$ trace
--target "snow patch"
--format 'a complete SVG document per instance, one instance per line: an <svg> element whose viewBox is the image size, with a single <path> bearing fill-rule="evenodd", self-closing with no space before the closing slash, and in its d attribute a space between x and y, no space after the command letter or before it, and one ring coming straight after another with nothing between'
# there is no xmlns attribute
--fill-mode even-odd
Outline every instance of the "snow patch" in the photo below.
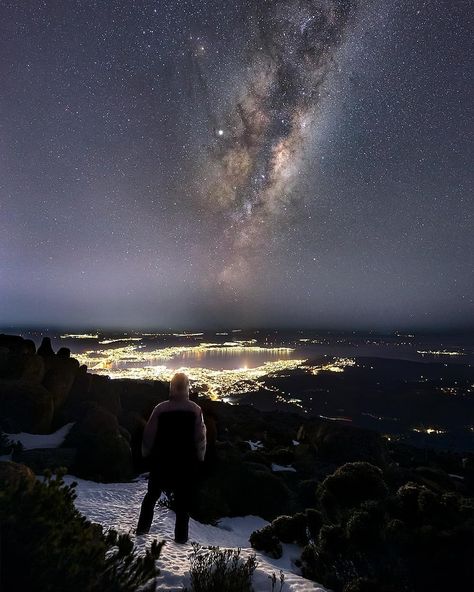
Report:
<svg viewBox="0 0 474 592"><path fill-rule="evenodd" d="M253 451L264 448L264 446L261 441L257 441L247 440L249 441L245 441L250 445L251 450Z"/></svg>
<svg viewBox="0 0 474 592"><path fill-rule="evenodd" d="M271 467L273 472L280 472L285 471L292 472L296 472L296 469L293 467L288 465L288 466L279 465L274 463L272 463Z"/></svg>
<svg viewBox="0 0 474 592"><path fill-rule="evenodd" d="M62 445L66 437L69 433L74 423L68 423L52 434L34 434L23 432L13 434L5 433L5 435L11 444L21 443L25 450L51 448L56 448Z"/></svg>
<svg viewBox="0 0 474 592"><path fill-rule="evenodd" d="M192 551L191 542L196 542L203 546L218 546L222 548L241 548L241 555L244 559L254 552L249 543L249 537L252 532L265 526L268 522L257 516L232 517L221 518L216 526L203 524L191 519L189 527L189 543L182 545L174 543L174 513L170 510L157 505L153 523L149 534L135 537L137 551L143 553L155 538L166 541L157 564L161 572L157 580L157 590L179 592L184 585L189 585L189 558ZM102 484L67 476L64 479L67 484L77 482L75 504L79 511L92 521L120 531L132 533L137 523L140 506L147 487L145 476L141 475L135 482ZM277 560L256 551L258 566L254 574L253 583L255 592L268 592L270 588L269 576L274 572L279 579L280 568L284 572L285 578L284 592L326 592L324 588L315 583L301 577L293 562L300 557L301 549L295 545L283 545L283 556Z"/></svg>

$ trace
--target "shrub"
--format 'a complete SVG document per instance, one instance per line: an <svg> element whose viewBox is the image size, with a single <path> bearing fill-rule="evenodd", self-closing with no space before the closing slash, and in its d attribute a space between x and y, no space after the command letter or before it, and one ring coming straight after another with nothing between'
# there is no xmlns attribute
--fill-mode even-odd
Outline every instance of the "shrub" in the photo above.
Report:
<svg viewBox="0 0 474 592"><path fill-rule="evenodd" d="M252 547L267 554L272 557L277 559L282 556L282 547L280 542L274 532L274 530L271 525L268 525L263 528L253 532L249 538Z"/></svg>
<svg viewBox="0 0 474 592"><path fill-rule="evenodd" d="M118 535L114 530L104 534L100 526L90 522L74 508L75 484L65 486L60 473L53 476L49 474L43 482L29 478L26 474L20 479L8 479L0 486L0 521L3 538L1 584L6 590L25 590L47 592L129 592L143 586L150 590L154 585L154 578L159 574L155 562L158 558L163 544L155 541L143 557L136 556L133 544L128 535ZM22 467L9 462L14 467Z"/></svg>
<svg viewBox="0 0 474 592"><path fill-rule="evenodd" d="M257 565L255 555L250 555L245 561L241 556L241 549L221 549L217 547L210 547L204 548L194 542L192 554L190 558L191 566L190 572L191 584L190 592L252 592L251 579Z"/></svg>
<svg viewBox="0 0 474 592"><path fill-rule="evenodd" d="M354 512L348 521L346 527L346 534L347 538L352 544L357 546L362 549L367 549L372 548L376 545L380 544L381 534L383 530L383 525L379 518L375 512L371 512L365 509L361 509Z"/></svg>
<svg viewBox="0 0 474 592"><path fill-rule="evenodd" d="M272 521L271 526L274 533L277 538L284 543L297 543L303 545L308 542L307 531L307 521L305 513L298 513L292 516L281 516Z"/></svg>
<svg viewBox="0 0 474 592"><path fill-rule="evenodd" d="M318 489L318 495L321 506L329 518L340 518L346 509L357 507L364 501L382 499L387 496L388 490L383 478L382 471L377 467L365 462L346 463L323 481Z"/></svg>
<svg viewBox="0 0 474 592"><path fill-rule="evenodd" d="M321 528L323 524L323 518L321 512L312 508L308 508L305 512L307 525L310 538L314 540L318 537Z"/></svg>

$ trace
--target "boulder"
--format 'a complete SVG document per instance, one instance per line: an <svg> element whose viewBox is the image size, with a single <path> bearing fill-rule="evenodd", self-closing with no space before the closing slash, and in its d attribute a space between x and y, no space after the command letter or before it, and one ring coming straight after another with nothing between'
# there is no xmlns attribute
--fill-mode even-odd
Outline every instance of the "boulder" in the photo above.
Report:
<svg viewBox="0 0 474 592"><path fill-rule="evenodd" d="M71 357L71 353L70 349L65 347L61 347L58 351L56 355L60 358L69 358Z"/></svg>
<svg viewBox="0 0 474 592"><path fill-rule="evenodd" d="M0 424L4 431L11 432L50 433L54 410L54 403L52 394L42 385L29 383L21 380L1 380L0 385Z"/></svg>
<svg viewBox="0 0 474 592"><path fill-rule="evenodd" d="M70 391L79 368L79 362L73 358L62 358L55 356L44 356L45 364L45 375L42 384L46 388L52 393L56 410L63 405Z"/></svg>
<svg viewBox="0 0 474 592"><path fill-rule="evenodd" d="M5 461L0 461L0 491L7 487L13 487L14 489L29 490L34 486L36 479L34 473L26 466L15 462Z"/></svg>
<svg viewBox="0 0 474 592"><path fill-rule="evenodd" d="M52 350L51 339L48 337L44 337L40 346L37 351L38 354L44 357L48 357L53 356L55 355L53 349Z"/></svg>
<svg viewBox="0 0 474 592"><path fill-rule="evenodd" d="M25 340L21 336L4 334L0 334L0 348L6 348L7 350L22 353L25 346Z"/></svg>
<svg viewBox="0 0 474 592"><path fill-rule="evenodd" d="M83 404L80 416L66 437L64 444L67 447L74 447L79 446L84 439L91 435L110 434L119 434L119 424L116 416L107 410L95 403L86 403Z"/></svg>
<svg viewBox="0 0 474 592"><path fill-rule="evenodd" d="M13 453L13 461L26 465L37 474L42 474L46 470L54 470L60 468L65 468L68 470L75 464L76 449L72 448L43 448L45 449L22 450L18 450Z"/></svg>
<svg viewBox="0 0 474 592"><path fill-rule="evenodd" d="M25 353L18 351L6 350L1 357L0 366L0 377L9 380L21 380L35 384L40 384L44 378L45 370L44 362L42 357L34 353Z"/></svg>
<svg viewBox="0 0 474 592"><path fill-rule="evenodd" d="M118 423L117 417L105 409L94 403L86 403L83 407L82 417L75 424L66 438L63 446L77 448L77 454L71 471L79 477L100 481L123 481L131 478L133 470L131 447Z"/></svg>

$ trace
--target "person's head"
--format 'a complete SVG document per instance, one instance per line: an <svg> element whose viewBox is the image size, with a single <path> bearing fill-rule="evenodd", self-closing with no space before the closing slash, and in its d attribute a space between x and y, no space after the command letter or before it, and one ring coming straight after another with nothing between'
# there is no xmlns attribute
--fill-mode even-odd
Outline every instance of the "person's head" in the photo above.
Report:
<svg viewBox="0 0 474 592"><path fill-rule="evenodd" d="M189 380L186 374L179 372L175 373L170 382L170 399L181 400L189 398Z"/></svg>

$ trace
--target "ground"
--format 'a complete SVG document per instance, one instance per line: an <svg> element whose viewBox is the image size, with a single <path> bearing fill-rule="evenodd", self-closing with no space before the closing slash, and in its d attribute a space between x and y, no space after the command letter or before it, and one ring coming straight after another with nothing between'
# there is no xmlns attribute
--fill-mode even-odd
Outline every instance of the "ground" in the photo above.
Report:
<svg viewBox="0 0 474 592"><path fill-rule="evenodd" d="M206 525L190 520L190 542L185 545L178 545L173 541L174 513L169 509L157 506L153 523L149 534L137 537L136 544L139 552L151 543L154 538L166 541L159 562L161 573L157 581L157 589L161 590L178 591L189 582L189 556L192 551L191 542L195 541L204 546L218 546L228 548L241 548L244 556L252 552L248 539L252 531L268 523L260 517L251 516L232 518L223 518L216 526ZM77 482L77 494L76 507L89 519L106 527L112 527L123 532L132 532L136 525L141 502L146 490L146 478L142 476L132 483L118 483L104 484L78 479L72 476L65 476L66 483ZM271 590L271 584L268 578L274 571L279 578L280 568L285 572L285 583L282 592L324 592L324 588L297 575L297 569L291 561L299 557L300 549L295 545L284 545L284 553L282 559L276 560L257 553L258 566L253 581L255 592L267 592Z"/></svg>

